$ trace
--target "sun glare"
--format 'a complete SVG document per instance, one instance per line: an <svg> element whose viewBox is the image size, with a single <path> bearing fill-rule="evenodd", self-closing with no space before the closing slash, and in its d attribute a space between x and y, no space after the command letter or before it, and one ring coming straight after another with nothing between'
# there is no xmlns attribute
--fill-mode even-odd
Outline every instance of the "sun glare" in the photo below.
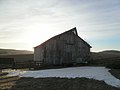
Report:
<svg viewBox="0 0 120 90"><path fill-rule="evenodd" d="M53 31L52 29L53 28L48 25L33 25L29 27L25 33L24 37L24 41L28 44L29 47L34 47L40 44L48 39L52 36L53 36L52 30Z"/></svg>

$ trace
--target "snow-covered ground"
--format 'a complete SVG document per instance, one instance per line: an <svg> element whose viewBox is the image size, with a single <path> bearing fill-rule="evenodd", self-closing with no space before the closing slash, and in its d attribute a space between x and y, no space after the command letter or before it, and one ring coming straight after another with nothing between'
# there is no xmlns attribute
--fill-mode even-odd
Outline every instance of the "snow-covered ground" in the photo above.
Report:
<svg viewBox="0 0 120 90"><path fill-rule="evenodd" d="M9 76L13 76L28 77L32 77L36 78L43 77L41 78L49 77L53 77L68 78L74 78L79 77L79 78L83 77L90 78L98 80L102 80L106 82L108 84L115 87L119 87L120 89L120 80L111 75L108 71L110 69L108 69L104 67L73 67L69 68L55 69L44 70L30 71L25 71L17 70L9 71L8 77Z"/></svg>

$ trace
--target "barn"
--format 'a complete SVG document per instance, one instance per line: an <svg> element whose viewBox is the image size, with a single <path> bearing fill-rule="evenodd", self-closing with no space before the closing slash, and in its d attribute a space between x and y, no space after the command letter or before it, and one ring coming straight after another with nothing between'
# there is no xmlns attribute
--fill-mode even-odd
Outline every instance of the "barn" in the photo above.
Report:
<svg viewBox="0 0 120 90"><path fill-rule="evenodd" d="M89 59L90 61L90 50L91 46L85 41L80 37L78 35L76 27L74 28L73 28L67 31L53 37L41 44L35 47L34 48L34 61L39 61L41 65L68 65L73 64L86 63Z"/></svg>

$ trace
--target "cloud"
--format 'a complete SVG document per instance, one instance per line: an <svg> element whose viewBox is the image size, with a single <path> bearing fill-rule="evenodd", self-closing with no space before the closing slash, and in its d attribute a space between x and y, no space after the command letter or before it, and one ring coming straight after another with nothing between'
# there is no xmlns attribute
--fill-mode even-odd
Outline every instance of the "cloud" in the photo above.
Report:
<svg viewBox="0 0 120 90"><path fill-rule="evenodd" d="M0 48L15 49L19 49L22 50L20 49L25 50L33 50L33 46L32 48L29 44L20 42L10 42L12 43L8 42L1 43L3 42L0 43Z"/></svg>
<svg viewBox="0 0 120 90"><path fill-rule="evenodd" d="M49 30L45 30L47 31L52 30L50 31L55 33L54 34L50 34L50 36L61 33L62 32L76 26L78 29L79 35L84 38L89 40L91 42L96 42L96 40L103 40L103 38L109 38L113 36L117 38L117 37L120 33L120 6L120 1L118 0L91 0L60 0L41 0L19 0L21 1L15 0L0 0L0 36L0 41L3 42L11 41L16 42L20 42L24 40L23 36L27 36L26 32L33 32L37 31L42 32L41 27L43 28L45 27L49 27Z"/></svg>

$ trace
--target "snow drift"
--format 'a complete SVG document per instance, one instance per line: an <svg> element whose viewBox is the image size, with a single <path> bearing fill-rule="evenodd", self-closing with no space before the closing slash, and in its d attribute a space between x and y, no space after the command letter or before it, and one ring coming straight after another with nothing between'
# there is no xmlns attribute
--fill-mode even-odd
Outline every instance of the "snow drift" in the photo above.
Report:
<svg viewBox="0 0 120 90"><path fill-rule="evenodd" d="M115 87L119 87L120 89L120 80L111 75L108 71L110 70L104 67L72 67L70 68L54 69L45 70L29 71L22 71L18 70L10 71L9 72L8 76L14 76L27 77L42 78L49 77L53 77L68 78L79 78L83 77L90 78L98 80L101 80L106 81L104 82L110 85Z"/></svg>

